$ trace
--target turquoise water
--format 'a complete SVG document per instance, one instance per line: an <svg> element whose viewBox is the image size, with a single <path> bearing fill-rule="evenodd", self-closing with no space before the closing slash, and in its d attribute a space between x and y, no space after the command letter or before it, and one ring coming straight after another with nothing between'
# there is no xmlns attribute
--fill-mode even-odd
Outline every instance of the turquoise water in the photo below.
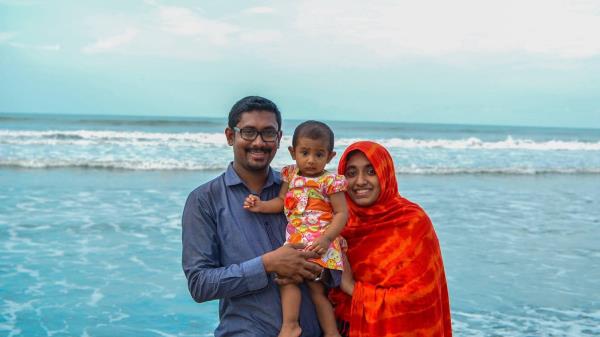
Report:
<svg viewBox="0 0 600 337"><path fill-rule="evenodd" d="M189 127L175 120L101 118L91 121L74 116L39 120L0 119L0 336L211 336L218 319L217 302L197 304L189 296L180 263L180 216L188 191L218 174L220 167L178 167L183 162L201 165L205 157L222 166L231 158L230 149L221 143L222 122L198 121ZM454 332L458 336L600 336L600 173L600 149L595 149L600 139L596 130L515 128L463 126L448 127L425 125L375 125L340 123L338 136L342 142L361 137L379 137L390 146L400 169L398 176L401 194L421 204L433 219L442 247L450 291ZM275 162L287 163L287 156L281 150ZM167 163L161 168L151 166L162 160ZM61 165L37 165L62 160ZM427 163L438 165L426 171Z"/></svg>

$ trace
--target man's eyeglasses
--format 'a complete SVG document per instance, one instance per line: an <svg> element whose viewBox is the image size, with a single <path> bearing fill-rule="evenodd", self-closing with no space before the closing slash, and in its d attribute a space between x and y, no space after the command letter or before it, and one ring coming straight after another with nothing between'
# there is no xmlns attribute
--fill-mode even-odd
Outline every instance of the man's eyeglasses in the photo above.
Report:
<svg viewBox="0 0 600 337"><path fill-rule="evenodd" d="M242 138L247 141L254 141L259 134L264 142L273 142L277 140L279 133L276 129L266 129L259 131L257 129L249 127L243 128L234 127L232 128L235 132L239 132Z"/></svg>

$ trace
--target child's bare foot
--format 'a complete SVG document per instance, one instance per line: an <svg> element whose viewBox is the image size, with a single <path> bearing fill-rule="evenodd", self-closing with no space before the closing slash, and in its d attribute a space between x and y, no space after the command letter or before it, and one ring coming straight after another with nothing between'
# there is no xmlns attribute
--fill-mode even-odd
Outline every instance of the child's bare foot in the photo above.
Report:
<svg viewBox="0 0 600 337"><path fill-rule="evenodd" d="M298 337L300 336L302 331L297 321L294 323L283 323L282 326L281 330L278 336L279 337Z"/></svg>

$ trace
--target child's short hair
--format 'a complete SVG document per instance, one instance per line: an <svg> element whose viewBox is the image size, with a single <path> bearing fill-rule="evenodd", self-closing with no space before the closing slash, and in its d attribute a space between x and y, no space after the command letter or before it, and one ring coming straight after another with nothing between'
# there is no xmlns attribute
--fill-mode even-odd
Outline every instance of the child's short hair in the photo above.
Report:
<svg viewBox="0 0 600 337"><path fill-rule="evenodd" d="M292 142L292 146L296 147L299 138L304 137L315 140L328 140L328 151L332 153L334 146L334 134L330 127L325 124L325 123L313 120L308 120L298 125L295 130L293 135Z"/></svg>

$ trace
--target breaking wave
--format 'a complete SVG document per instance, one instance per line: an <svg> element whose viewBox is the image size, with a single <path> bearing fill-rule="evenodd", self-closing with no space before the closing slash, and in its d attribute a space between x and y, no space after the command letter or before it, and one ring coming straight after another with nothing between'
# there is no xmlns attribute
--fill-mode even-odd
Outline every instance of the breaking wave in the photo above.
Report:
<svg viewBox="0 0 600 337"><path fill-rule="evenodd" d="M66 131L24 131L0 130L0 144L21 145L86 145L90 144L143 145L194 146L211 147L221 147L226 146L225 136L221 133L168 133L129 131L92 131L88 130ZM572 140L564 140L536 141L529 139L516 139L509 136L505 139L498 141L484 141L475 137L463 139L407 139L399 138L371 139L390 149L401 148L411 149L412 148L470 150L518 150L541 151L600 151L600 142L588 142ZM361 139L355 138L341 138L336 141L337 147L344 147ZM291 137L285 136L282 142L288 145L291 141Z"/></svg>

